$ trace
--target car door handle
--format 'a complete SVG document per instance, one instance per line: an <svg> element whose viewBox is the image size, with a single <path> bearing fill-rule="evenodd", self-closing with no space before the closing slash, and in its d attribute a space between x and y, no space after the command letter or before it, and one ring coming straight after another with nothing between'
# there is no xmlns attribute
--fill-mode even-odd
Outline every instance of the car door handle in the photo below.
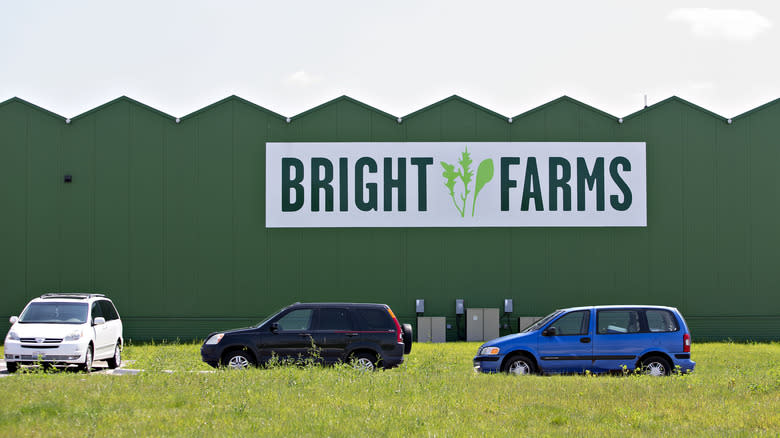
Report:
<svg viewBox="0 0 780 438"><path fill-rule="evenodd" d="M312 335L308 333L300 333L299 336L302 337L309 337Z"/></svg>
<svg viewBox="0 0 780 438"><path fill-rule="evenodd" d="M353 337L360 335L357 333L346 333L346 336Z"/></svg>
<svg viewBox="0 0 780 438"><path fill-rule="evenodd" d="M585 338L581 338L580 341L582 343L590 343L591 341L592 340L588 337L583 337Z"/></svg>

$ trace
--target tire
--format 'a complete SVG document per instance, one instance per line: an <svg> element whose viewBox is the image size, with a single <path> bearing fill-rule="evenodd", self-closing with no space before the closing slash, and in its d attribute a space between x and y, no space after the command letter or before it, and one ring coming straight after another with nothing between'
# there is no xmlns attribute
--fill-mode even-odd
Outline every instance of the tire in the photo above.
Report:
<svg viewBox="0 0 780 438"><path fill-rule="evenodd" d="M85 355L85 361L84 363L79 365L79 369L88 373L92 372L93 356L93 349L91 345L87 347L87 351Z"/></svg>
<svg viewBox="0 0 780 438"><path fill-rule="evenodd" d="M108 367L108 368L113 369L120 367L121 363L121 346L118 342L115 347L114 355L113 357L106 360Z"/></svg>
<svg viewBox="0 0 780 438"><path fill-rule="evenodd" d="M250 354L244 350L240 350L231 352L224 357L222 363L223 367L230 369L246 369L254 365L254 361Z"/></svg>
<svg viewBox="0 0 780 438"><path fill-rule="evenodd" d="M10 374L15 373L18 369L18 364L15 362L6 362L7 372Z"/></svg>
<svg viewBox="0 0 780 438"><path fill-rule="evenodd" d="M641 370L642 374L652 376L668 376L671 371L671 366L668 361L664 358L659 356L651 356L642 360L641 365Z"/></svg>
<svg viewBox="0 0 780 438"><path fill-rule="evenodd" d="M372 371L376 370L377 366L376 367L377 360L376 355L374 355L366 352L357 354L353 358L352 365L354 369L362 371Z"/></svg>
<svg viewBox="0 0 780 438"><path fill-rule="evenodd" d="M413 340L413 330L411 324L402 324L402 337L404 344L404 354L408 355L411 352Z"/></svg>
<svg viewBox="0 0 780 438"><path fill-rule="evenodd" d="M526 356L521 354L517 354L512 356L503 363L502 371L508 374L525 375L536 374L536 367L533 361Z"/></svg>

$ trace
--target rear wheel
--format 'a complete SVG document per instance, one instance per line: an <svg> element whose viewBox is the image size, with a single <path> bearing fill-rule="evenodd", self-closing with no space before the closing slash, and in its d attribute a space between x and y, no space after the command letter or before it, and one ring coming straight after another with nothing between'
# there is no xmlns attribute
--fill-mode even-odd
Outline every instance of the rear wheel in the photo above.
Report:
<svg viewBox="0 0 780 438"><path fill-rule="evenodd" d="M14 373L18 370L18 364L15 362L6 362L6 364L7 370L9 374Z"/></svg>
<svg viewBox="0 0 780 438"><path fill-rule="evenodd" d="M670 364L665 358L658 356L652 356L642 360L642 365L641 369L643 374L653 376L665 376L670 374L671 368Z"/></svg>
<svg viewBox="0 0 780 438"><path fill-rule="evenodd" d="M503 371L509 374L520 375L536 374L536 368L534 364L527 356L518 354L511 357L505 362L502 371Z"/></svg>
<svg viewBox="0 0 780 438"><path fill-rule="evenodd" d="M247 369L253 364L253 360L250 356L248 352L244 351L235 351L230 353L223 358L223 366L232 369Z"/></svg>
<svg viewBox="0 0 780 438"><path fill-rule="evenodd" d="M376 368L376 363L377 361L376 356L368 353L359 353L354 357L353 364L353 368L357 370L366 371L374 371Z"/></svg>
<svg viewBox="0 0 780 438"><path fill-rule="evenodd" d="M121 364L121 347L119 343L117 343L115 347L114 355L113 357L106 360L107 364L110 369L114 369L119 367Z"/></svg>

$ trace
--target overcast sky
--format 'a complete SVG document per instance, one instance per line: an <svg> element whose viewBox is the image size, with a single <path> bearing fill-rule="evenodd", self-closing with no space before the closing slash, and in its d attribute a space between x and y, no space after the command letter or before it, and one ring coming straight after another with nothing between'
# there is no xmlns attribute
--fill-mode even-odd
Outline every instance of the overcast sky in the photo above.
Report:
<svg viewBox="0 0 780 438"><path fill-rule="evenodd" d="M32 1L0 0L0 101L18 97L70 118L124 94L178 118L233 94L289 117L344 94L399 117L455 94L506 116L514 116L566 94L620 118L642 108L645 94L650 105L674 94L728 118L780 97L780 1L568 1L290 1L66 1Z"/></svg>

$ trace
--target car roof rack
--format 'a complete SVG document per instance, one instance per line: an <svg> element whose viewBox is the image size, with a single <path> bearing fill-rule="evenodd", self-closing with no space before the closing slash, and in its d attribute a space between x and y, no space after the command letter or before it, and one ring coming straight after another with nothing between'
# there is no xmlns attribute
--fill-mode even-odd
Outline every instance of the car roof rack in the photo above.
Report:
<svg viewBox="0 0 780 438"><path fill-rule="evenodd" d="M105 294L81 293L47 293L40 296L41 299L89 299L95 297L105 297Z"/></svg>

